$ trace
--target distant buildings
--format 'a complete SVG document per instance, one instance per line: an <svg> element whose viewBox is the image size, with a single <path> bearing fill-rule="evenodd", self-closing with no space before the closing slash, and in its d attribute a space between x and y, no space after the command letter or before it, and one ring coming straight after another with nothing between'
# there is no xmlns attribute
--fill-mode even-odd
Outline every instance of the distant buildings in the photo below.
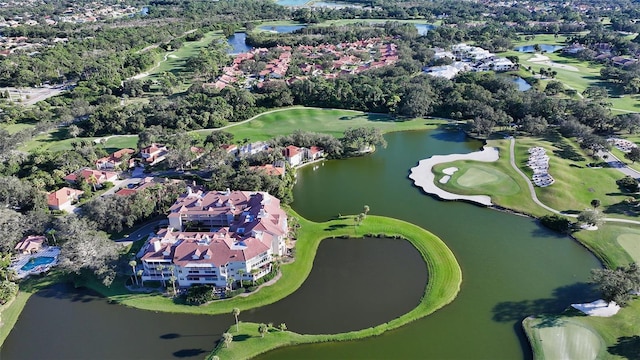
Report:
<svg viewBox="0 0 640 360"><path fill-rule="evenodd" d="M183 287L195 284L208 284L225 288L230 282L246 280L252 282L271 272L274 256L283 256L286 252L285 241L288 233L287 216L281 208L279 200L265 192L231 191L192 192L190 188L187 193L179 197L171 208L168 217L170 227L160 231L144 245L138 255L143 263L143 280L155 280L168 279L171 274L176 277L177 285Z"/></svg>
<svg viewBox="0 0 640 360"><path fill-rule="evenodd" d="M461 72L474 71L494 71L498 72L509 71L517 69L517 65L505 58L499 57L492 53L482 48L461 43L451 47L451 51L447 51L443 49L435 49L434 59L439 59L448 58L452 60L451 65L443 65L439 66L425 67L423 71L432 76L451 79Z"/></svg>

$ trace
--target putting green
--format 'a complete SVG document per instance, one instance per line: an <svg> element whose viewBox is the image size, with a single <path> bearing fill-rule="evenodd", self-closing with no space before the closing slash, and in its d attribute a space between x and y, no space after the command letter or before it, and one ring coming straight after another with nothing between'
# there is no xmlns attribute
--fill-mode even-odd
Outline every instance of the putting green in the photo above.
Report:
<svg viewBox="0 0 640 360"><path fill-rule="evenodd" d="M489 191L493 194L508 195L517 193L520 189L518 185L511 177L497 169L487 166L475 164L460 170L452 176L452 180L460 187L482 191Z"/></svg>
<svg viewBox="0 0 640 360"><path fill-rule="evenodd" d="M534 331L538 333L539 338L542 345L543 359L580 359L584 360L591 359L596 359L602 348L602 341L600 337L590 329L573 323L563 322L560 326L540 327L535 327Z"/></svg>
<svg viewBox="0 0 640 360"><path fill-rule="evenodd" d="M623 248L632 258L636 262L640 262L640 233L624 233L617 236L617 241Z"/></svg>

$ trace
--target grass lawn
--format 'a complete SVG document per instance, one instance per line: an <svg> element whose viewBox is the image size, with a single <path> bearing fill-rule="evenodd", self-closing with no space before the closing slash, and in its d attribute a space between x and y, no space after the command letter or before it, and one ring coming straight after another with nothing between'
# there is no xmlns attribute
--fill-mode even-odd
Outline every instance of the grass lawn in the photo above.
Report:
<svg viewBox="0 0 640 360"><path fill-rule="evenodd" d="M589 359L585 355L592 354L599 345L599 349L597 353L597 359L638 359L640 344L640 300L636 299L623 308L615 315L611 317L577 316L545 317L533 320L527 319L522 324L532 344L535 359ZM546 323L555 324L551 331L563 336L566 343L562 344L547 337L541 337L537 334L538 330L534 327Z"/></svg>
<svg viewBox="0 0 640 360"><path fill-rule="evenodd" d="M251 121L224 129L234 135L235 140L247 138L251 141L267 140L276 136L290 134L297 130L324 133L337 137L341 137L346 129L352 127L373 127L378 128L383 132L424 129L433 128L438 125L446 123L446 120L420 119L401 120L385 114L372 114L348 110L330 109L294 107L260 115ZM212 130L199 130L195 131L205 136Z"/></svg>
<svg viewBox="0 0 640 360"><path fill-rule="evenodd" d="M370 215L356 229L352 216L321 223L310 222L289 210L290 215L298 218L301 226L296 246L296 261L281 265L282 276L275 284L263 288L251 296L213 302L202 306L192 306L176 304L173 300L158 294L132 294L125 290L120 280L110 288L103 287L96 283L84 284L93 288L112 300L121 304L147 310L182 313L207 314L219 314L230 313L235 307L245 310L270 304L288 296L300 287L310 273L317 248L323 238L348 236L359 237L368 234L382 234L401 237L410 241L422 255L426 262L430 276L422 301L415 309L399 318L375 328L364 330L368 336L397 327L427 315L452 301L458 293L462 277L460 268L453 254L439 238L420 227L398 220Z"/></svg>
<svg viewBox="0 0 640 360"><path fill-rule="evenodd" d="M25 129L33 128L35 124L25 123L16 123L12 124L0 126L0 129L3 129L7 131L11 134L13 134Z"/></svg>
<svg viewBox="0 0 640 360"><path fill-rule="evenodd" d="M573 236L586 246L602 261L607 268L615 268L629 264L634 260L640 262L640 259L636 260L632 256L630 251L638 251L638 244L628 244L630 238L635 238L640 245L640 227L631 224L609 223L599 226L598 230L594 231L588 231L584 230L574 233Z"/></svg>
<svg viewBox="0 0 640 360"><path fill-rule="evenodd" d="M524 38L525 34L520 34L520 41L514 41L514 47L529 45L539 44L552 45L565 45L565 42L571 34L558 34L557 38L554 34L544 34L528 35L530 36L534 36L534 39L530 40L525 40Z"/></svg>
<svg viewBox="0 0 640 360"><path fill-rule="evenodd" d="M221 31L214 31L204 34L203 38L197 41L186 42L178 49L172 52L165 52L159 55L157 60L161 64L149 71L149 78L153 78L154 75L161 74L165 72L171 72L177 75L180 72L184 71L184 67L187 60L191 57L198 54L202 49L207 47L215 39L219 39L222 35ZM166 61L164 61L165 55L166 57Z"/></svg>
<svg viewBox="0 0 640 360"><path fill-rule="evenodd" d="M624 176L617 170L610 168L603 168L599 169L586 167L588 163L592 162L591 158L571 140L557 136L552 135L545 137L521 137L516 140L516 163L524 173L531 177L532 171L526 164L529 155L527 151L530 147L541 146L547 149L547 153L550 157L550 165L549 172L556 180L554 184L545 188L536 188L536 192L540 201L553 208L563 211L578 213L590 207L590 202L594 199L599 199L603 210L608 217L635 218L626 214L622 209L613 210L607 214L607 207L616 206L629 197L621 193L615 182Z"/></svg>
<svg viewBox="0 0 640 360"><path fill-rule="evenodd" d="M282 266L283 276L275 285L259 291L274 290L290 278L299 278L287 286L300 286L310 271L315 252L321 240L329 236L360 236L364 234L384 234L408 239L418 250L427 264L430 277L421 301L416 308L398 318L372 328L332 335L302 335L291 332L281 332L274 329L262 339L257 333L257 324L243 323L238 333L233 325L229 330L235 337L242 338L242 344L234 343L228 349L220 346L211 353L223 359L246 359L279 347L303 343L352 340L377 335L389 330L399 327L428 315L451 302L457 295L462 278L462 274L453 254L438 237L419 227L399 220L369 215L359 227L353 227L353 217L348 217L323 223L312 223L300 217L301 230L297 245L297 257L296 262ZM221 304L227 311L221 312L230 312L233 307ZM292 289L287 288L284 292L288 295ZM297 270L293 270L296 265L301 267ZM240 300L250 299L251 296Z"/></svg>
<svg viewBox="0 0 640 360"><path fill-rule="evenodd" d="M540 318L528 318L523 321L523 326L531 342L537 345L533 347L534 353L534 358L539 360L548 359L580 359L584 360L601 358L605 348L603 340L594 329L587 325L567 317L560 318L550 317L542 317Z"/></svg>

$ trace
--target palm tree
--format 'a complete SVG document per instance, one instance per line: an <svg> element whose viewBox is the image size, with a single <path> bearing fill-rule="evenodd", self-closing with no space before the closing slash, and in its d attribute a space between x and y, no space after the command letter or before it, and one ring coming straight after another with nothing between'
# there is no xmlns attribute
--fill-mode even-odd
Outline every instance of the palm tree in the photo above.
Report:
<svg viewBox="0 0 640 360"><path fill-rule="evenodd" d="M173 275L172 274L169 278L170 282L171 282L174 296L175 297L177 296L176 285L175 285L177 278Z"/></svg>
<svg viewBox="0 0 640 360"><path fill-rule="evenodd" d="M230 275L229 276L226 281L227 283L230 288L230 290L233 290L233 285L235 281L234 277Z"/></svg>
<svg viewBox="0 0 640 360"><path fill-rule="evenodd" d="M132 270L133 277L135 280L136 285L138 285L138 283L136 269L137 262L135 260L131 260L129 263L129 266L131 266Z"/></svg>
<svg viewBox="0 0 640 360"><path fill-rule="evenodd" d="M97 177L92 173L89 178L88 180L91 184L93 189L93 192L96 192L96 185L98 181Z"/></svg>
<svg viewBox="0 0 640 360"><path fill-rule="evenodd" d="M599 199L593 199L590 203L591 205L594 209L595 211L601 204L601 203Z"/></svg>
<svg viewBox="0 0 640 360"><path fill-rule="evenodd" d="M229 347L233 340L233 335L230 333L226 332L221 335L223 335L223 339L225 346L225 347Z"/></svg>
<svg viewBox="0 0 640 360"><path fill-rule="evenodd" d="M364 215L366 216L370 210L370 207L368 205L364 205L363 211L364 209Z"/></svg>
<svg viewBox="0 0 640 360"><path fill-rule="evenodd" d="M266 324L262 323L258 325L258 330L261 335L261 337L265 337L263 336L268 332L268 328Z"/></svg>
<svg viewBox="0 0 640 360"><path fill-rule="evenodd" d="M287 327L285 323L281 323L279 326L280 331L286 331L287 329Z"/></svg>
<svg viewBox="0 0 640 360"><path fill-rule="evenodd" d="M237 272L238 275L240 279L240 285L242 288L243 279L243 275L247 272L243 269L239 269Z"/></svg>
<svg viewBox="0 0 640 360"><path fill-rule="evenodd" d="M51 228L46 231L46 234L50 235L53 241L53 244L56 245L57 243L57 241L55 237L56 230L52 228Z"/></svg>
<svg viewBox="0 0 640 360"><path fill-rule="evenodd" d="M143 288L144 284L144 280L142 276L143 276L144 272L144 271L145 270L141 269L137 271L137 275L140 279L141 285Z"/></svg>
<svg viewBox="0 0 640 360"><path fill-rule="evenodd" d="M238 308L233 308L232 313L234 315L236 324L236 331L239 332L239 326L238 317L240 313L240 309Z"/></svg>
<svg viewBox="0 0 640 360"><path fill-rule="evenodd" d="M161 264L157 266L156 269L160 271L161 279L163 286L166 287L166 283L164 277L164 272L165 266Z"/></svg>

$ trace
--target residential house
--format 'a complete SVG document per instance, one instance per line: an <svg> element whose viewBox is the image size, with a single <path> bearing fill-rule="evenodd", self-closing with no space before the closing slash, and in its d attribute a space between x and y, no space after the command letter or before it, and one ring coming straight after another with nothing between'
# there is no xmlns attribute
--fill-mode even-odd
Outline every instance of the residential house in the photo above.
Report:
<svg viewBox="0 0 640 360"><path fill-rule="evenodd" d="M96 161L96 169L101 170L112 170L117 168L121 166L123 159L127 156L129 156L128 165L129 168L133 167L135 163L131 157L136 151L128 148L119 150L106 157L101 158Z"/></svg>
<svg viewBox="0 0 640 360"><path fill-rule="evenodd" d="M325 153L323 148L315 146L312 146L308 149L306 149L306 153L307 157L310 161L313 161L321 158L324 157Z"/></svg>
<svg viewBox="0 0 640 360"><path fill-rule="evenodd" d="M39 252L42 248L46 241L46 237L41 235L29 235L16 244L14 248L16 252L23 254L31 254Z"/></svg>
<svg viewBox="0 0 640 360"><path fill-rule="evenodd" d="M108 171L102 171L90 169L86 168L88 169L83 169L78 172L70 174L63 178L70 183L76 183L79 178L83 178L87 183L94 185L101 185L107 182L113 182L118 179L118 175L116 172Z"/></svg>
<svg viewBox="0 0 640 360"><path fill-rule="evenodd" d="M155 165L160 162L166 159L166 156L168 152L168 147L154 143L140 150L140 155L147 165Z"/></svg>
<svg viewBox="0 0 640 360"><path fill-rule="evenodd" d="M267 165L257 166L253 166L248 169L258 172L262 172L268 175L273 176L277 176L284 177L286 170L284 164L281 165L283 166L279 166L272 164L265 164Z"/></svg>
<svg viewBox="0 0 640 360"><path fill-rule="evenodd" d="M294 167L302 163L304 159L305 152L304 148L300 148L293 145L290 145L283 149L283 154L286 160L290 165Z"/></svg>
<svg viewBox="0 0 640 360"><path fill-rule="evenodd" d="M258 141L259 142L249 143L241 146L239 150L238 151L238 156L243 157L241 156L253 155L260 152L265 151L269 148L268 144L266 142Z"/></svg>
<svg viewBox="0 0 640 360"><path fill-rule="evenodd" d="M193 192L190 187L187 193L179 197L171 208L168 216L170 228L162 230L154 237L148 241L138 254L143 263L143 280L155 280L168 279L172 271L177 280L177 286L189 286L195 284L209 284L221 287L228 285L228 281L255 280L269 273L273 256L282 256L286 253L285 240L288 232L287 217L285 212L281 209L279 200L265 192L229 191ZM187 231L187 225L194 225L201 228L206 227L209 231Z"/></svg>
<svg viewBox="0 0 640 360"><path fill-rule="evenodd" d="M67 210L71 209L72 203L78 200L78 199L84 192L80 190L73 189L73 188L64 187L61 189L48 194L47 201L49 208L53 210Z"/></svg>

